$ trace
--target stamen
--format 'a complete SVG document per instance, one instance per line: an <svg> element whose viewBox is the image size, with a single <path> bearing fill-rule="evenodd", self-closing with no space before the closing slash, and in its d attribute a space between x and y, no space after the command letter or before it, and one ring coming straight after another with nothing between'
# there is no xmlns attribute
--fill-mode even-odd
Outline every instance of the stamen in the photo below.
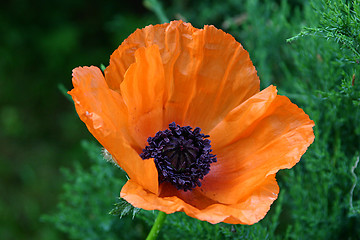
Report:
<svg viewBox="0 0 360 240"><path fill-rule="evenodd" d="M140 155L143 160L153 158L159 174L159 184L166 181L175 185L177 189L186 191L202 185L200 181L210 170L210 164L217 161L216 156L210 153L212 152L210 143L209 136L201 133L201 129L197 127L193 130L190 126L181 127L173 122L169 124L169 129L157 132L154 137L148 137L148 144Z"/></svg>

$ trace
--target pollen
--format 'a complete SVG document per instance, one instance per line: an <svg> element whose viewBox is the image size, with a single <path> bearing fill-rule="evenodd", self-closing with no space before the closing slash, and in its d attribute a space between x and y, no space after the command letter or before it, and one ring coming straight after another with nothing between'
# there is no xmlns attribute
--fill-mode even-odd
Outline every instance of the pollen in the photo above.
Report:
<svg viewBox="0 0 360 240"><path fill-rule="evenodd" d="M201 129L197 127L192 131L192 127L188 126L181 127L173 122L169 124L169 129L157 132L154 137L148 137L148 144L140 155L143 160L153 158L159 175L159 183L165 182L169 182L174 185L177 189L186 191L191 190L198 186L201 187L201 181L205 175L209 173L210 169L210 164L217 161L216 156L211 154L212 150L210 144L209 135L205 135L201 133Z"/></svg>

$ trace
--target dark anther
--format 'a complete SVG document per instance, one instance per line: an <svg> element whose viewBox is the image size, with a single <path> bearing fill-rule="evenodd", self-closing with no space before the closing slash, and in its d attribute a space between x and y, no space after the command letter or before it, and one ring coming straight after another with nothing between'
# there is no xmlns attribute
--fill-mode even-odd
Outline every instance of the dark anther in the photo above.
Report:
<svg viewBox="0 0 360 240"><path fill-rule="evenodd" d="M181 127L173 122L169 124L169 129L157 132L154 137L148 137L148 144L140 155L143 160L153 158L159 174L159 183L167 181L173 184L179 190L187 191L201 185L200 181L210 170L210 164L217 161L216 156L211 153L211 149L210 140L208 139L209 135L205 135L201 133L201 129L197 127L193 131L190 126Z"/></svg>

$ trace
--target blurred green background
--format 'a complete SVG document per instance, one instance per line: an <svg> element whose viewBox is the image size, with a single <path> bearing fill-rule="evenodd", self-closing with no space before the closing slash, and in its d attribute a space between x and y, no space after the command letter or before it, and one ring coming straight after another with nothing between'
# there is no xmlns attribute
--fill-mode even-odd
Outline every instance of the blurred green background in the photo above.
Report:
<svg viewBox="0 0 360 240"><path fill-rule="evenodd" d="M71 89L71 70L78 66L107 65L111 54L126 37L138 28L151 24L160 23L165 15L170 19L183 19L200 28L205 24L212 24L232 34L248 50L260 77L262 89L271 84L277 85L280 93L286 95L307 112L316 124L315 130L316 140L299 164L291 170L281 171L277 176L281 189L280 196L265 219L254 226L232 226L225 224L212 225L189 218L180 213L169 217L161 239L360 239L360 207L359 184L356 179L360 171L355 167L359 154L360 144L359 45L360 41L359 10L359 1L326 1L274 0L180 1L115 1L31 1L18 0L2 3L0 10L0 239L113 239L142 239L148 231L155 216L152 212L141 211L133 221L131 214L120 219L107 214L115 202L125 178L123 173L102 159L94 140L76 114L72 103L64 95L62 89ZM300 33L304 26L313 27L302 33L310 36L300 37L289 44L286 40Z"/></svg>

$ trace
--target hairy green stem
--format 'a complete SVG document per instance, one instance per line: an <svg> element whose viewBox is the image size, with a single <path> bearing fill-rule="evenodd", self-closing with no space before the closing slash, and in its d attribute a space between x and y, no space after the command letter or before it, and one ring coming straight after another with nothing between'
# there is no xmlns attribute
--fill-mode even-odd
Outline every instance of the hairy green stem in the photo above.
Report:
<svg viewBox="0 0 360 240"><path fill-rule="evenodd" d="M158 215L155 221L153 226L146 239L147 240L155 240L157 237L161 229L166 218L167 214L161 211L159 211Z"/></svg>

